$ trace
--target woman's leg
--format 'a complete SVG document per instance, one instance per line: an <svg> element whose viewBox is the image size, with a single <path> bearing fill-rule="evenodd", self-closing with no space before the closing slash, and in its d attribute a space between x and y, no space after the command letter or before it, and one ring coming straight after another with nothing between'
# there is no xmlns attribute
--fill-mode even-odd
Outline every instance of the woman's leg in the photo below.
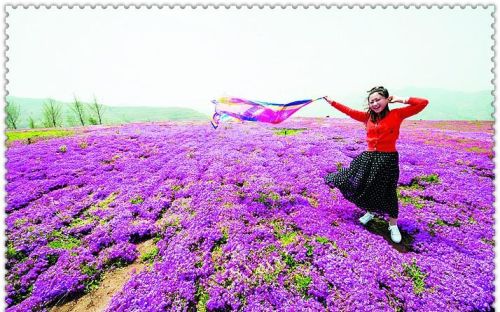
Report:
<svg viewBox="0 0 500 312"><path fill-rule="evenodd" d="M397 225L397 220L399 219L395 218L391 218L390 216L389 221L389 225Z"/></svg>

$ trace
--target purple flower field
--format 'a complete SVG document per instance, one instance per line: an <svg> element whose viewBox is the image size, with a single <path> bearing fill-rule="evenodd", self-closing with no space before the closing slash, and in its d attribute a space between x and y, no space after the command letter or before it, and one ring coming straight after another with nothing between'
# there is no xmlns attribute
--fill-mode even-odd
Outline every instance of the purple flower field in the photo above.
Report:
<svg viewBox="0 0 500 312"><path fill-rule="evenodd" d="M400 156L399 202L400 206L399 225L403 238L402 244L393 244L388 237L387 222L381 215L364 228L357 219L365 212L343 198L339 191L328 187L322 177L350 164L351 159L366 149L365 131L361 123L343 119L306 119L294 118L279 125L255 124L223 124L215 131L208 122L151 123L89 128L75 136L45 140L30 144L16 142L7 149L7 311L46 311L63 298L77 297L98 287L101 275L117 266L126 266L141 257L136 244L152 239L156 246L145 269L135 273L111 299L107 311L271 311L490 311L494 302L493 135L492 122L440 121L404 121L397 146Z"/></svg>

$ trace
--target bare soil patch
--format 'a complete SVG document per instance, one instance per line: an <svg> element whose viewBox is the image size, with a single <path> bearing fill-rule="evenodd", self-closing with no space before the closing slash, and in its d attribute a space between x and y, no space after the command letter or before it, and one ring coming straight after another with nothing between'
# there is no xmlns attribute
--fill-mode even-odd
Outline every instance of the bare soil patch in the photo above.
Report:
<svg viewBox="0 0 500 312"><path fill-rule="evenodd" d="M98 289L97 289L74 300L62 303L53 307L50 311L53 312L91 312L104 311L114 294L122 289L125 284L130 278L133 272L140 272L147 264L140 262L140 256L135 262L126 267L118 268L104 274L103 279ZM153 239L141 243L137 246L140 254L144 254L154 246Z"/></svg>

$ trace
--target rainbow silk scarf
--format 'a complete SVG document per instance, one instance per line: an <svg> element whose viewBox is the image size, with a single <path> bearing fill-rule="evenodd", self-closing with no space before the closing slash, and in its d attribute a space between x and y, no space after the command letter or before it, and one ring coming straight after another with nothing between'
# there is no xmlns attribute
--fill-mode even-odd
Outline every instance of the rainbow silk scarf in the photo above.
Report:
<svg viewBox="0 0 500 312"><path fill-rule="evenodd" d="M211 120L212 126L216 129L220 123L228 120L241 121L253 121L270 123L275 124L282 122L288 118L303 107L313 102L323 98L300 100L285 104L280 104L257 101L251 101L239 98L227 97L223 97L212 101L215 106L215 112Z"/></svg>

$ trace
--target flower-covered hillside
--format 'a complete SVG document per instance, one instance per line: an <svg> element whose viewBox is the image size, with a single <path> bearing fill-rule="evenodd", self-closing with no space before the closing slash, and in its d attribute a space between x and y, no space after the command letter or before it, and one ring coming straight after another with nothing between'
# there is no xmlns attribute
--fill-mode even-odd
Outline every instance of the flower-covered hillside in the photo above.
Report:
<svg viewBox="0 0 500 312"><path fill-rule="evenodd" d="M392 244L387 236L387 222L380 216L369 226L363 227L357 220L364 212L343 198L339 192L325 185L323 175L338 170L366 148L364 127L360 123L335 119L293 119L276 126L249 123L221 125L216 131L207 123L157 123L95 128L74 136L12 145L7 149L7 311L48 310L61 299L82 294L96 288L103 273L119 266L125 266L141 257L136 244L153 239L156 248L148 255L150 264L132 277L111 300L107 311L224 310L261 311L277 310L418 311L489 311L493 302L494 234L492 124L487 122L452 122L404 121L398 146L401 172L398 189L400 208L399 224L403 237L401 245Z"/></svg>

